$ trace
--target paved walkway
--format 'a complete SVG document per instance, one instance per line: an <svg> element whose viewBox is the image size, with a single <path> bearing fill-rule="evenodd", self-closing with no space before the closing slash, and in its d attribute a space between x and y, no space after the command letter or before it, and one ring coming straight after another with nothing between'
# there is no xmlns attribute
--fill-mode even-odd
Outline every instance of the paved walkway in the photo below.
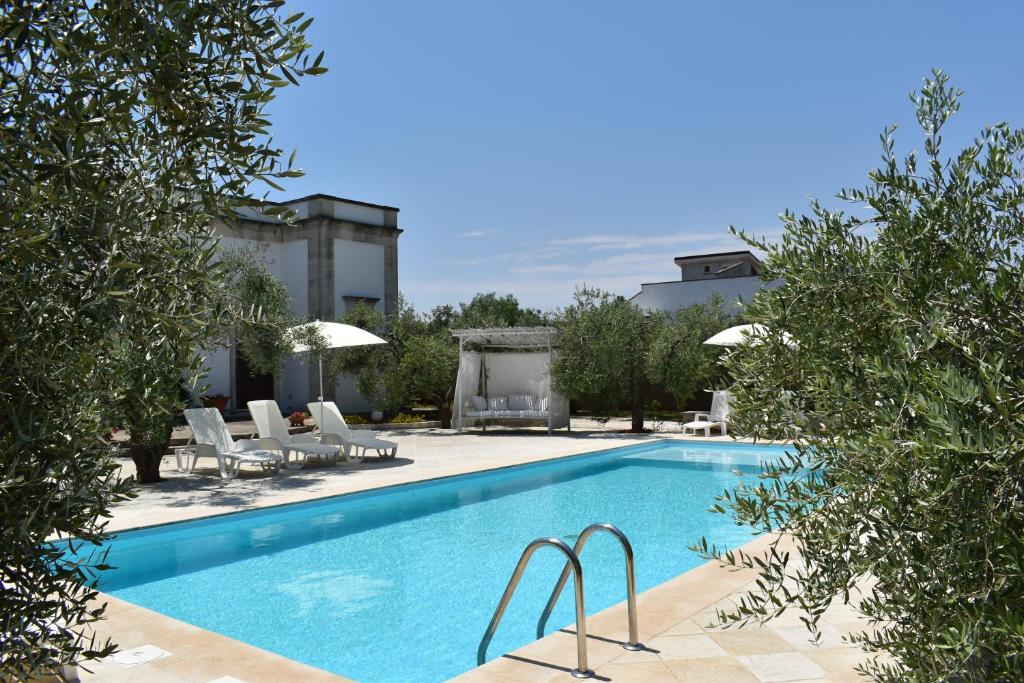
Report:
<svg viewBox="0 0 1024 683"><path fill-rule="evenodd" d="M620 604L588 618L590 666L605 681L850 681L858 678L853 668L863 655L842 642L841 635L864 625L849 607L832 607L825 617L824 640L820 648L810 645L798 615L789 613L768 627L726 630L709 628L717 605L730 606L755 578L748 572L731 572L709 563L641 594L638 599L641 639L649 649L631 654L619 647L626 634L625 607ZM220 479L212 467L187 476L174 470L174 457L164 458L161 484L144 487L139 497L114 509L110 530L171 522L512 465L643 442L660 437L681 438L670 432L642 435L621 433L625 422L596 423L574 420L574 433L548 436L541 430L492 429L456 435L447 430L394 431L381 436L399 442L398 459L387 463L370 458L358 465L314 466L269 477L256 469L228 482ZM172 654L168 657L127 669L110 662L92 664L82 680L218 683L261 683L267 681L337 681L346 680L110 597L111 609L96 633L111 636L125 649L151 643ZM567 628L459 677L466 681L570 681L567 671L575 666L575 636ZM123 475L132 474L131 460L123 461Z"/></svg>
<svg viewBox="0 0 1024 683"><path fill-rule="evenodd" d="M742 596L756 588L756 571L727 571L710 562L638 595L638 629L644 651L630 652L621 648L628 638L628 621L625 601L587 618L589 665L597 680L621 683L673 683L680 680L695 683L841 683L865 680L854 670L867 656L842 640L846 634L865 631L869 626L853 608L837 603L827 609L820 619L821 640L815 646L800 616L808 616L792 609L767 625L724 628L717 624L717 609L734 610ZM455 678L458 683L508 683L512 681L557 681L569 683L569 672L577 667L575 626L570 625L546 637ZM765 536L744 546L749 553L766 549L777 538ZM780 550L796 550L790 539L780 538Z"/></svg>
<svg viewBox="0 0 1024 683"><path fill-rule="evenodd" d="M449 430L429 429L382 431L378 436L399 443L398 457L390 462L369 457L359 464L320 465L314 461L301 470L283 470L277 475L267 475L257 468L243 468L237 480L223 480L217 475L216 460L201 459L195 474L177 473L175 456L164 456L161 468L162 484L142 486L139 497L116 507L109 529L113 531L326 497L355 491L515 465L534 461L639 443L668 435L658 433L639 435L621 432L628 427L627 421L615 421L603 426L591 421L574 421L574 432L559 430L549 437L543 429L513 429L493 427L486 432L474 430L458 435ZM134 465L130 459L122 458L122 476L134 475ZM233 430L239 434L248 434L245 422Z"/></svg>

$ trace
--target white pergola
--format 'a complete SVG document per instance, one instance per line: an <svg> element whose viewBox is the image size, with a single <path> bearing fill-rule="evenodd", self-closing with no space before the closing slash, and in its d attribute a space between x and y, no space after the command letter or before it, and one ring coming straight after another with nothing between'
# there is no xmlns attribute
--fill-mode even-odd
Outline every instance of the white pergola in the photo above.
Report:
<svg viewBox="0 0 1024 683"><path fill-rule="evenodd" d="M488 328L460 329L452 330L452 335L459 339L460 349L465 344L472 344L490 348L504 348L530 350L545 349L552 350L557 331L554 327L508 327L504 328Z"/></svg>
<svg viewBox="0 0 1024 683"><path fill-rule="evenodd" d="M546 354L543 391L547 395L549 404L547 413L548 433L561 421L561 415L556 416L556 408L560 410L564 401L564 420L568 428L568 403L556 395L552 390L549 370L558 331L553 327L541 327L523 327L456 329L451 332L459 340L460 378L456 385L455 408L455 417L458 431L462 432L464 391L462 376L466 354L471 349L480 353L482 357L489 350L501 351L507 354L517 352Z"/></svg>

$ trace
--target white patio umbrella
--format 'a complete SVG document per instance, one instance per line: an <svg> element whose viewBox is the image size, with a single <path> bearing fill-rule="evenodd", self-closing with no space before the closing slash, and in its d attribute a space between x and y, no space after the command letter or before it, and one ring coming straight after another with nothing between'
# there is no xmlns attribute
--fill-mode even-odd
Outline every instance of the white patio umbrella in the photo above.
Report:
<svg viewBox="0 0 1024 683"><path fill-rule="evenodd" d="M755 344L761 343L760 337L766 334L766 328L760 324L747 324L728 328L714 335L702 343L720 346L735 346L747 342ZM782 335L784 343L791 348L795 348L798 344L784 331Z"/></svg>
<svg viewBox="0 0 1024 683"><path fill-rule="evenodd" d="M320 335L326 339L328 348L337 348L381 344L387 343L386 341L369 332L354 326L331 322L324 322L317 320L316 321L295 326L289 329L290 333L295 331L306 330L313 326ZM319 401L321 405L321 414L323 409L323 382L322 355L318 359L319 381ZM293 345L293 352L298 353L306 352L310 350L307 345L298 342ZM323 426L323 413L319 424Z"/></svg>

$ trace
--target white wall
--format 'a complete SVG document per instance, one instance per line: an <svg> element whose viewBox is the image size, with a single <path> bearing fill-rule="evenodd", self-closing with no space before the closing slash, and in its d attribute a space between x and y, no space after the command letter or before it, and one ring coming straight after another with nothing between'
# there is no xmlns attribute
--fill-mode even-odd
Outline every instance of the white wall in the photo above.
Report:
<svg viewBox="0 0 1024 683"><path fill-rule="evenodd" d="M333 214L335 218L340 219L380 226L384 224L385 213L383 209L339 202L333 202Z"/></svg>
<svg viewBox="0 0 1024 683"><path fill-rule="evenodd" d="M338 374L335 384L335 401L342 413L366 412L375 408L356 388L356 376L348 373ZM329 377L325 377L325 382L329 381Z"/></svg>
<svg viewBox="0 0 1024 683"><path fill-rule="evenodd" d="M222 346L212 350L202 350L198 353L203 359L204 367L209 368L209 374L199 383L208 385L207 394L214 394L231 395L231 374L230 351Z"/></svg>
<svg viewBox="0 0 1024 683"><path fill-rule="evenodd" d="M334 239L334 288L335 314L341 316L347 309L343 296L373 297L379 300L376 305L379 310L383 310L386 273L385 266L385 247L382 245Z"/></svg>
<svg viewBox="0 0 1024 683"><path fill-rule="evenodd" d="M310 395L309 361L308 354L297 354L285 362L277 388L278 392L276 399L283 411L293 412L297 410L302 411L306 410L306 403ZM325 381L329 382L329 378Z"/></svg>
<svg viewBox="0 0 1024 683"><path fill-rule="evenodd" d="M643 284L641 291L630 300L635 304L649 311L663 311L673 314L677 311L688 306L707 302L715 292L721 294L727 304L739 308L743 305L749 304L755 293L763 288L772 288L780 285L782 281L762 282L760 277L725 278L689 281L675 281L660 283Z"/></svg>
<svg viewBox="0 0 1024 683"><path fill-rule="evenodd" d="M273 260L269 270L286 285L291 297L289 302L292 313L301 318L305 318L308 314L308 240L302 239L283 243L271 244L267 254L268 258Z"/></svg>

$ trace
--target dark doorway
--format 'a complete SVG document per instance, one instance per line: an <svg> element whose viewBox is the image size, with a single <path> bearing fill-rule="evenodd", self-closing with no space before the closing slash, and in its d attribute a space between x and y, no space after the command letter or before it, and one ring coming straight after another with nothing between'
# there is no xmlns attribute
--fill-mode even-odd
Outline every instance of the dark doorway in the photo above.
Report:
<svg viewBox="0 0 1024 683"><path fill-rule="evenodd" d="M253 374L242 354L235 350L235 409L245 411L247 402L253 400L274 399L274 378L272 374Z"/></svg>

